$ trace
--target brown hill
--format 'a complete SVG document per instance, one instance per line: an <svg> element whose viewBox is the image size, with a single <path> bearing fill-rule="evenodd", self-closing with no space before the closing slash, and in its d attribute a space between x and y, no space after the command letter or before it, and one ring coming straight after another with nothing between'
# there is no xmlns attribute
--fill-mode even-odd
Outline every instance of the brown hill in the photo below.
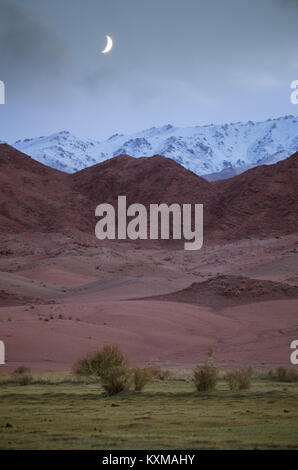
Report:
<svg viewBox="0 0 298 470"><path fill-rule="evenodd" d="M228 180L211 183L189 171L170 159L159 156L135 159L126 155L122 155L79 172L71 176L76 190L81 192L91 203L90 208L90 217L93 218L96 205L102 202L116 204L118 195L127 195L127 203L139 202L147 206L151 203L204 203L204 234L205 240L224 241L246 238L254 238L271 235L275 236L298 232L298 152L288 159L273 165L257 167Z"/></svg>
<svg viewBox="0 0 298 470"><path fill-rule="evenodd" d="M188 287L180 291L165 295L152 297L155 299L168 301L210 305L215 308L223 308L236 305L272 300L298 298L298 286L292 286L282 283L265 280L257 280L241 276L229 275L220 275L202 282L192 284Z"/></svg>
<svg viewBox="0 0 298 470"><path fill-rule="evenodd" d="M39 231L62 231L69 234L79 231L94 235L94 228L97 220L94 215L95 207L101 203L110 203L116 206L118 195L127 195L127 205L134 203L141 203L147 206L151 203L204 203L204 240L225 241L266 236L270 235L277 236L298 232L298 152L288 159L274 165L257 167L228 180L211 183L189 171L170 159L160 156L138 158L122 155L81 171L73 175L69 175L41 164L24 154L5 144L0 144L0 232Z"/></svg>
<svg viewBox="0 0 298 470"><path fill-rule="evenodd" d="M254 168L230 179L216 182L212 184L216 192L216 197L213 202L211 210L212 214L209 229L213 238L228 240L259 237L271 235L284 235L298 232L298 152L287 159L272 165L265 165Z"/></svg>
<svg viewBox="0 0 298 470"><path fill-rule="evenodd" d="M85 215L84 208L88 203L80 193L76 193L71 187L68 175L44 165L36 161L6 144L0 144L0 232L41 231L61 231L70 232L74 230L87 230L90 226L90 219Z"/></svg>
<svg viewBox="0 0 298 470"><path fill-rule="evenodd" d="M146 205L153 203L202 203L209 204L215 193L213 186L202 178L189 171L171 159L156 155L152 157L133 158L127 155L120 155L104 162L85 169L71 175L75 188L96 205L103 202L116 203L118 195L127 195L127 204L138 203Z"/></svg>
<svg viewBox="0 0 298 470"><path fill-rule="evenodd" d="M98 204L106 202L117 208L117 200L119 195L127 195L127 206L133 203L141 203L148 208L150 204L158 203L199 204L204 204L204 223L207 223L211 213L208 209L215 196L215 192L211 184L175 162L171 159L156 155L152 157L133 158L127 155L121 155L81 171L71 176L76 191L80 191L90 202L90 217L94 222L94 227L97 220L94 215L95 208Z"/></svg>

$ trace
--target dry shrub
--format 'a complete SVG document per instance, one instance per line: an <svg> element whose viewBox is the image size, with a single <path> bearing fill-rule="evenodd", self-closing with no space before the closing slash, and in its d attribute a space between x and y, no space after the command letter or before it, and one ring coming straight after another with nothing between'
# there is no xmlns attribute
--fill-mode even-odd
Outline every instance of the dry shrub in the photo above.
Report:
<svg viewBox="0 0 298 470"><path fill-rule="evenodd" d="M76 374L86 376L95 376L99 378L103 387L108 394L113 395L129 389L131 382L131 371L129 368L129 363L127 357L119 348L120 347L114 345L110 346L106 345L102 350L90 353L76 364L73 369Z"/></svg>
<svg viewBox="0 0 298 470"><path fill-rule="evenodd" d="M156 372L157 371L152 368L148 367L137 367L132 370L135 391L142 391L147 384L152 380L155 375L156 377Z"/></svg>
<svg viewBox="0 0 298 470"><path fill-rule="evenodd" d="M281 382L298 382L298 372L296 369L283 367L276 368L276 372L272 374L273 378Z"/></svg>
<svg viewBox="0 0 298 470"><path fill-rule="evenodd" d="M17 376L25 374L31 374L31 369L25 366L20 366L13 371L13 376Z"/></svg>
<svg viewBox="0 0 298 470"><path fill-rule="evenodd" d="M28 385L32 383L33 379L32 375L26 374L22 374L24 375L19 375L15 380L19 385L24 386Z"/></svg>
<svg viewBox="0 0 298 470"><path fill-rule="evenodd" d="M104 346L102 350L97 351L88 354L76 364L73 369L76 375L80 375L87 376L94 375L100 377L107 372L110 368L128 368L128 359L116 345L108 346Z"/></svg>
<svg viewBox="0 0 298 470"><path fill-rule="evenodd" d="M23 386L28 385L32 383L33 379L31 372L31 369L24 366L19 366L21 367L16 368L13 373L13 378L14 382L18 384Z"/></svg>
<svg viewBox="0 0 298 470"><path fill-rule="evenodd" d="M85 357L81 359L76 363L74 364L73 369L73 373L80 376L85 376L87 377L93 375L97 375L96 373L96 369L95 365L96 363L95 354L97 353L89 353Z"/></svg>
<svg viewBox="0 0 298 470"><path fill-rule="evenodd" d="M226 374L225 379L228 383L230 390L235 391L243 390L248 389L251 387L252 375L253 371L251 367L248 368L232 371Z"/></svg>
<svg viewBox="0 0 298 470"><path fill-rule="evenodd" d="M169 380L170 376L171 376L171 372L168 370L166 370L159 368L157 369L156 370L155 377L160 380L162 381L166 381Z"/></svg>
<svg viewBox="0 0 298 470"><path fill-rule="evenodd" d="M100 378L101 379L101 383L105 391L110 395L118 394L120 392L129 390L131 383L131 371L126 367L119 367L115 366L108 369L103 372Z"/></svg>
<svg viewBox="0 0 298 470"><path fill-rule="evenodd" d="M207 360L203 366L198 366L194 369L193 374L193 381L198 392L199 391L210 391L215 389L217 383L218 377L218 370L211 362Z"/></svg>

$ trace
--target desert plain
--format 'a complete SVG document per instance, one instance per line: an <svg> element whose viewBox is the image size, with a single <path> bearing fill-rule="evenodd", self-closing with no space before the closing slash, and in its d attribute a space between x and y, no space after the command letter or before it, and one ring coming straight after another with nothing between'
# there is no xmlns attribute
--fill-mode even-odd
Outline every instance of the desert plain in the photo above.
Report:
<svg viewBox="0 0 298 470"><path fill-rule="evenodd" d="M23 234L21 240L12 235L2 240L1 250L7 254L0 259L1 299L0 317L1 337L6 346L7 370L25 365L36 371L69 371L74 362L90 351L100 348L106 344L118 344L136 364L147 364L169 368L190 368L204 360L209 347L213 348L217 363L224 367L250 366L261 368L290 364L290 344L298 335L297 309L298 305L298 239L296 235L258 240L244 240L231 243L203 247L200 251L190 254L182 249L174 249L151 246L144 247L134 243L77 241L58 233L46 234Z"/></svg>

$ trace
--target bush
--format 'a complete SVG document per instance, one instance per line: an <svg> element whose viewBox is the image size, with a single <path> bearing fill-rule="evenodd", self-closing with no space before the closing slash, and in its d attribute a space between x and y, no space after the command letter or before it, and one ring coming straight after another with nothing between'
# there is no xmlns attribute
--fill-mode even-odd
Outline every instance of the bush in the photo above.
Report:
<svg viewBox="0 0 298 470"><path fill-rule="evenodd" d="M31 374L31 369L27 367L23 366L20 366L14 370L13 375L13 376L17 376L27 374Z"/></svg>
<svg viewBox="0 0 298 470"><path fill-rule="evenodd" d="M160 368L155 368L154 370L153 368L154 374L153 373L154 377L155 377L159 380L164 381L170 380L169 379L171 375L171 372L169 370L165 370Z"/></svg>
<svg viewBox="0 0 298 470"><path fill-rule="evenodd" d="M14 382L18 383L18 384L23 386L28 385L33 382L33 377L32 377L30 368L28 368L24 366L21 366L14 370L13 374L13 378Z"/></svg>
<svg viewBox="0 0 298 470"><path fill-rule="evenodd" d="M276 369L276 372L272 374L273 378L276 378L278 381L283 382L298 382L298 372L296 369L290 368L280 367Z"/></svg>
<svg viewBox="0 0 298 470"><path fill-rule="evenodd" d="M122 353L118 346L111 345L113 346L104 346L102 350L93 352L88 354L85 358L81 359L74 367L75 374L80 375L88 376L93 375L100 377L107 372L110 368L128 368L128 360L126 356Z"/></svg>
<svg viewBox="0 0 298 470"><path fill-rule="evenodd" d="M121 351L118 346L105 346L102 350L91 353L77 363L74 367L74 372L79 375L90 376L95 376L99 378L103 387L108 394L112 395L129 389L131 382L131 371L129 368L129 363L127 358Z"/></svg>
<svg viewBox="0 0 298 470"><path fill-rule="evenodd" d="M249 368L232 371L226 374L225 379L228 383L230 390L235 391L243 390L248 389L251 387L251 383L253 370L249 366Z"/></svg>
<svg viewBox="0 0 298 470"><path fill-rule="evenodd" d="M19 375L15 380L15 382L22 386L24 386L28 385L32 383L33 379L32 375L28 374L22 374L24 375Z"/></svg>
<svg viewBox="0 0 298 470"><path fill-rule="evenodd" d="M287 369L284 367L280 367L278 368L277 368L276 372L276 376L279 381L286 381L286 378L288 374L287 373Z"/></svg>
<svg viewBox="0 0 298 470"><path fill-rule="evenodd" d="M87 356L79 360L73 367L73 373L80 376L86 376L96 375L95 372L95 367L93 367L95 353L89 353Z"/></svg>
<svg viewBox="0 0 298 470"><path fill-rule="evenodd" d="M110 368L103 373L100 378L101 379L101 383L105 391L110 395L118 394L120 392L129 390L131 383L131 370L126 367L115 366Z"/></svg>
<svg viewBox="0 0 298 470"><path fill-rule="evenodd" d="M146 385L152 380L155 375L156 377L156 370L153 369L148 367L140 368L142 367L137 367L132 370L133 374L133 378L135 391L142 391L145 386Z"/></svg>
<svg viewBox="0 0 298 470"><path fill-rule="evenodd" d="M211 362L207 360L203 366L198 366L194 369L193 376L193 380L197 391L210 391L215 389L217 383L218 377L218 370Z"/></svg>

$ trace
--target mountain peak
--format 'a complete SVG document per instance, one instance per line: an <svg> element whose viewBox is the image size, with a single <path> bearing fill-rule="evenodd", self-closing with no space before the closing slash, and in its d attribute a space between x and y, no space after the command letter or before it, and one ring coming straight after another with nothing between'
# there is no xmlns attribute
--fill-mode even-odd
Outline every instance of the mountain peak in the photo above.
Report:
<svg viewBox="0 0 298 470"><path fill-rule="evenodd" d="M34 139L26 139L15 143L16 148L25 152L37 160L48 165L66 172L71 173L119 155L131 155L138 158L143 156L162 155L172 159L186 168L199 175L208 177L211 173L210 179L219 179L236 174L258 165L275 163L288 157L298 150L298 118L292 115L257 122L251 121L217 125L213 124L183 128L175 127L171 124L167 124L161 127L154 127L129 135L115 134L106 140L101 142L90 139L79 139L65 130L47 137L42 137Z"/></svg>

